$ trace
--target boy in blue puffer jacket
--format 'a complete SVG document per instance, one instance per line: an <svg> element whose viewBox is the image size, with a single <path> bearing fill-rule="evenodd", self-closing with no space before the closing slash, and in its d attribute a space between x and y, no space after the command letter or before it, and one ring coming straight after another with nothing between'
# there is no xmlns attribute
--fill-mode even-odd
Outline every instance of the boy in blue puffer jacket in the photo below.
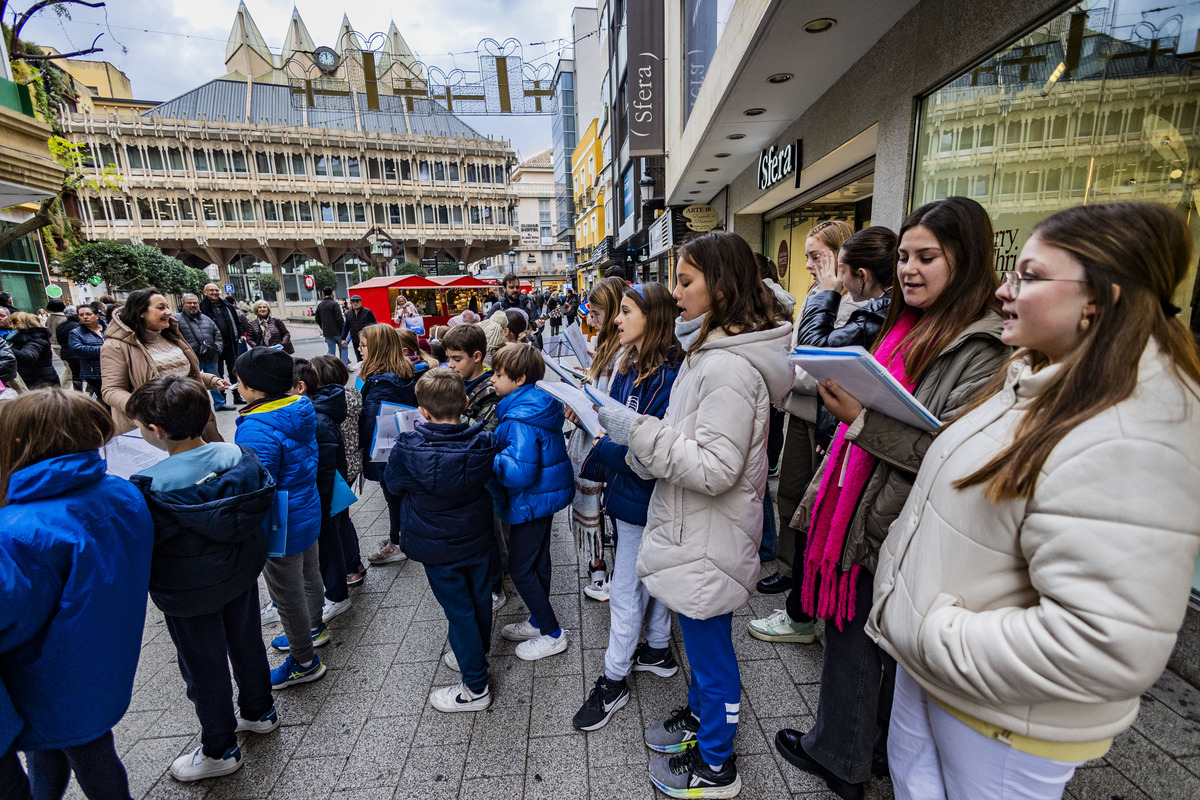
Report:
<svg viewBox="0 0 1200 800"><path fill-rule="evenodd" d="M459 421L468 400L462 378L449 368L436 368L426 373L415 385L418 407L427 423L399 436L390 455L384 478L390 491L399 496L403 547L410 559L423 564L434 595L444 609L449 625L450 652L443 658L448 667L462 672L462 683L437 690L430 695L431 706L442 712L481 711L491 706L487 661L492 629L491 567L492 531L492 502L487 488L499 448L496 436L481 423L470 425Z"/></svg>
<svg viewBox="0 0 1200 800"><path fill-rule="evenodd" d="M502 449L495 459L496 509L501 521L510 523L509 568L511 579L532 614L528 620L503 626L503 638L521 642L514 652L524 660L535 660L566 651L568 633L561 629L549 600L551 578L550 537L553 515L570 503L574 494L574 478L563 435L564 418L561 404L533 385L545 376L545 364L540 352L527 344L511 343L494 353L492 383L501 399L496 409L501 422L495 431Z"/></svg>
<svg viewBox="0 0 1200 800"><path fill-rule="evenodd" d="M268 558L263 574L285 633L271 642L273 647L289 655L282 664L271 671L272 688L278 689L323 678L326 669L313 649L328 643L329 633L322 621L324 589L319 566L317 541L321 525L321 506L317 486L318 456L315 410L307 397L288 394L294 386L294 361L286 352L258 346L239 357L235 364L242 396L249 404L239 412L235 442L252 450L275 480L277 492L286 494L287 519L284 555Z"/></svg>
<svg viewBox="0 0 1200 800"><path fill-rule="evenodd" d="M163 613L165 625L176 648L178 664L202 727L201 746L176 758L169 773L179 781L194 781L229 774L241 768L243 761L236 734L243 731L266 734L280 726L271 695L270 671L260 632L257 578L267 559L267 539L262 522L270 511L275 494L274 482L255 455L246 448L225 442L207 443L201 438L210 416L210 397L201 384L187 377L163 376L142 385L130 396L126 412L137 423L144 439L170 456L130 479L143 493L155 525L155 543L150 576L150 597ZM228 663L233 665L239 707L235 715Z"/></svg>

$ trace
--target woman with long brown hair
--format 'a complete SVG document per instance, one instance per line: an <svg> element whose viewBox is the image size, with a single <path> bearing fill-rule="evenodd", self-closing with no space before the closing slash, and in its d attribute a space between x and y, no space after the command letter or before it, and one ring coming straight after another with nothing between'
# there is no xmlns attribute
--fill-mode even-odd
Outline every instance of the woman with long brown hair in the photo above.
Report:
<svg viewBox="0 0 1200 800"><path fill-rule="evenodd" d="M406 355L402 332L416 337L411 331L400 331L388 324L376 324L363 329L360 339L360 351L363 359L360 370L362 406L358 419L360 449L362 453L363 475L367 480L379 481L389 512L389 537L379 542L379 551L368 556L368 563L378 565L402 561L407 558L400 548L400 519L399 498L388 490L383 480L383 464L371 461L371 448L375 433L376 419L380 412L381 404L386 402L416 408L415 383L420 376L428 367L423 360L416 364Z"/></svg>
<svg viewBox="0 0 1200 800"><path fill-rule="evenodd" d="M598 601L608 601L609 581L608 567L604 559L604 521L601 499L604 484L585 478L580 474L583 463L592 449L593 440L581 426L577 425L568 442L568 450L575 476L575 493L572 501L570 519L580 559L588 564L590 581L584 588L585 596ZM623 295L629 284L621 278L612 277L601 280L592 290L588 299L588 323L596 332L593 360L587 371L587 380L601 392L607 394L621 344L616 321Z"/></svg>
<svg viewBox="0 0 1200 800"><path fill-rule="evenodd" d="M807 533L801 599L805 613L826 619L820 694L813 727L806 733L784 728L775 737L776 748L792 764L823 779L840 798L862 798L871 773L885 773L886 721L890 706L893 664L862 631L871 603L871 585L882 540L900 512L934 434L868 409L831 381L818 388L826 409L842 423L791 524ZM1000 368L1009 352L999 338L1003 325L997 309L991 222L985 210L972 199L953 197L919 207L901 226L893 298L873 353L876 359L941 422L951 421Z"/></svg>
<svg viewBox="0 0 1200 800"><path fill-rule="evenodd" d="M897 797L1058 798L1080 762L1101 757L1137 715L1140 695L1159 679L1185 613L1200 536L1200 359L1173 299L1193 266L1189 228L1177 212L1150 203L1119 203L1066 209L1035 225L1015 268L997 294L1004 306L1004 342L1021 348L976 403L933 441L904 512L883 545L867 631L899 664L889 749Z"/></svg>

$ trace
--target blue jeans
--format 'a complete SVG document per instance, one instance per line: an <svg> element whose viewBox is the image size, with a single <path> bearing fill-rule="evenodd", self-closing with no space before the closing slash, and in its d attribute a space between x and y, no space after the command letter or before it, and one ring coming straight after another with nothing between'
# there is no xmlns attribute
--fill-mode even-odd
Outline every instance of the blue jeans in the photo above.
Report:
<svg viewBox="0 0 1200 800"><path fill-rule="evenodd" d="M741 687L740 672L732 641L732 613L728 613L700 621L678 613L678 621L692 673L688 696L690 709L700 722L697 738L700 752L705 762L714 765L723 765L731 754L740 714Z"/></svg>
<svg viewBox="0 0 1200 800"><path fill-rule="evenodd" d="M432 592L444 611L448 622L448 639L462 674L462 681L475 693L482 692L488 686L488 669L487 654L489 650L492 630L491 571L492 555L487 549L475 556L458 562L442 565L424 565Z"/></svg>
<svg viewBox="0 0 1200 800"><path fill-rule="evenodd" d="M219 368L219 362L215 361L199 361L199 368L201 372L213 375L220 375ZM226 401L224 393L211 389L210 393L212 397L215 409L221 409L226 405Z"/></svg>
<svg viewBox="0 0 1200 800"><path fill-rule="evenodd" d="M334 355L336 347L340 352L340 357L344 364L349 364L348 355L348 348L341 344L342 340L338 337L334 336L325 336L324 339L327 345L329 355Z"/></svg>

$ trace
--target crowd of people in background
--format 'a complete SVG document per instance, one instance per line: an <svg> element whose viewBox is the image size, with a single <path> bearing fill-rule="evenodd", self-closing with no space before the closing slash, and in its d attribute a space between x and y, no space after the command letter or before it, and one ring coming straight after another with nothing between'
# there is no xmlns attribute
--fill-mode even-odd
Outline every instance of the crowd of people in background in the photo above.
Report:
<svg viewBox="0 0 1200 800"><path fill-rule="evenodd" d="M130 703L148 595L163 613L201 729L200 745L169 765L180 782L220 777L244 766L238 734L270 735L282 721L272 694L327 675L318 651L371 568L416 561L449 624L443 662L462 679L432 692L428 704L441 713L482 712L495 698L488 657L495 635L515 642L520 660L552 659L572 646L552 598L551 526L566 508L588 598L607 602L611 628L599 675L571 719L578 731L600 730L628 703L631 681L690 673L679 708L644 731L651 784L670 797L733 798L741 789L735 744L743 698L733 616L755 593L787 595L782 610L747 623L749 636L786 648L823 643L819 698L808 730L780 728L773 744L784 759L848 800L862 800L873 777L890 777L897 798L1060 797L1079 764L1102 756L1136 716L1140 696L1161 674L1182 622L1200 539L1200 355L1172 300L1193 263L1189 231L1175 211L1134 202L1067 209L1039 222L1004 281L994 272L992 223L978 202L954 196L916 209L896 231L829 220L811 229L805 248L813 289L799 300L781 287L777 267L735 234L712 230L678 247L675 287L606 276L588 294L523 292L514 274L483 313L468 308L428 340L403 324L419 310L401 305L382 325L355 295L344 310L327 290L315 316L329 354L295 359L289 329L261 302L247 316L214 286L185 297L178 317L154 287L131 292L123 303L70 309L48 302L45 319L0 305L0 379L28 390L0 406L0 786L17 796L60 796L72 771L88 798L129 795L111 732ZM791 348L861 346L941 424L931 431L894 417L833 381L818 382L787 359ZM543 327L554 337L583 312L593 334L583 384L596 395L599 431L536 385L548 376ZM348 510L358 477L380 483L389 531L364 561ZM134 430L168 457L127 480L108 475L98 449L115 433ZM379 415L401 406L420 414L383 459L372 458ZM529 615L494 632L493 617L507 602L506 574ZM98 636L84 684L55 678ZM222 441L213 411L240 407L234 444ZM52 341L83 391L66 391L50 361ZM283 658L272 668L259 626L282 624L269 646Z"/></svg>

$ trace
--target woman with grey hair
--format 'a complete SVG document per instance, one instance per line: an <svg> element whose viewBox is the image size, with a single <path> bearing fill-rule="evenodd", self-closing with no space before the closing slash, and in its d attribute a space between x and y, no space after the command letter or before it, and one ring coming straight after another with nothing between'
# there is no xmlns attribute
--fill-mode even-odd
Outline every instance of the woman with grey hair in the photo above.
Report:
<svg viewBox="0 0 1200 800"><path fill-rule="evenodd" d="M265 346L269 347L280 346L286 352L291 354L295 352L290 333L282 320L272 316L269 304L263 300L258 300L252 306L253 318L246 321L246 333L250 338L253 346Z"/></svg>

